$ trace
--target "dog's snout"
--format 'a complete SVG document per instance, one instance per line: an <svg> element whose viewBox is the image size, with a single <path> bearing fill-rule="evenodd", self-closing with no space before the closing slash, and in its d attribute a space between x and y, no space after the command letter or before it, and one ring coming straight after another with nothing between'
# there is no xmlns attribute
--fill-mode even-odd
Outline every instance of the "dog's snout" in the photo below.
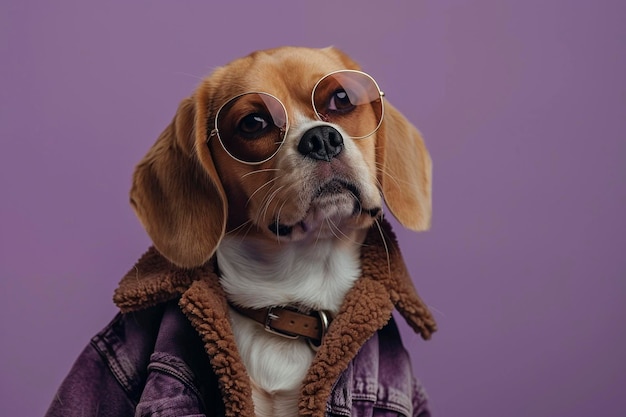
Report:
<svg viewBox="0 0 626 417"><path fill-rule="evenodd" d="M343 137L336 129L331 126L325 125L321 125L312 128L305 132L298 145L298 150L303 156L318 160L329 161L341 153L343 149Z"/></svg>

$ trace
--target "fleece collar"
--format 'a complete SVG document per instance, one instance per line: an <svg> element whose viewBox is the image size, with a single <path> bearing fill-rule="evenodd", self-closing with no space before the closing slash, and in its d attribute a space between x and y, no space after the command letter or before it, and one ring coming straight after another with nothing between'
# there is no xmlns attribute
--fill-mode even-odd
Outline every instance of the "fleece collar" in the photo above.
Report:
<svg viewBox="0 0 626 417"><path fill-rule="evenodd" d="M411 327L426 340L437 329L433 317L415 290L402 257L394 234L389 223L384 220L369 231L361 253L362 274L346 296L339 312L332 322L303 382L299 405L300 416L323 416L333 385L365 342L388 322L395 307ZM250 380L238 352L228 316L228 307L225 294L217 277L215 258L200 267L188 269L176 267L159 254L155 248L150 248L122 280L114 295L115 304L124 312L140 310L177 298L181 308L203 340L213 368L219 380L228 416L254 416Z"/></svg>

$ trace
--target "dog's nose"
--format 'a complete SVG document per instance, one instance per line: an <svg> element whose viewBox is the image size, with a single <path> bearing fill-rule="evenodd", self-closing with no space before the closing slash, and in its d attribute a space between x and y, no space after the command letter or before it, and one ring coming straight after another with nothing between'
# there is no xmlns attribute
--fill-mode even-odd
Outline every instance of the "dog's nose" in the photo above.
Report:
<svg viewBox="0 0 626 417"><path fill-rule="evenodd" d="M312 159L328 161L340 154L343 149L343 139L341 135L336 129L331 126L325 125L321 125L312 128L304 133L298 145L298 151L303 155Z"/></svg>

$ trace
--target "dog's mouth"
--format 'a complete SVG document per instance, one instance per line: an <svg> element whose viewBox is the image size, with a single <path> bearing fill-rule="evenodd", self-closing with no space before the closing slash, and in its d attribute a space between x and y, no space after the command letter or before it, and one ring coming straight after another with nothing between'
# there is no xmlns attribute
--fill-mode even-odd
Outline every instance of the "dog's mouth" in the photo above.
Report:
<svg viewBox="0 0 626 417"><path fill-rule="evenodd" d="M360 189L357 186L349 182L339 179L333 179L320 187L314 192L310 202L309 207L303 219L293 224L286 224L282 223L277 219L268 225L268 229L274 234L280 237L290 237L296 229L305 234L319 227L326 222L332 223L336 225L346 218L365 216L372 218L377 217L381 211L380 207L367 208L363 206Z"/></svg>

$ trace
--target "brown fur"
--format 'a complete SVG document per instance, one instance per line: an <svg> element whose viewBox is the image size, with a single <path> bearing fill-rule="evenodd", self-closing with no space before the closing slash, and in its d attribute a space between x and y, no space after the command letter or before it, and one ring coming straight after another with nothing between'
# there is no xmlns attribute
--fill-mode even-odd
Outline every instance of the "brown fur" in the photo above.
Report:
<svg viewBox="0 0 626 417"><path fill-rule="evenodd" d="M358 65L337 49L278 48L272 50L257 52L218 69L203 81L191 97L183 100L172 123L166 128L152 148L136 168L131 193L132 206L159 251L168 259L179 266L192 267L204 264L213 254L224 233L237 227L248 219L247 213L242 211L252 191L269 179L269 174L254 175L255 182L250 182L245 190L236 180L253 169L272 168L273 160L254 168L240 164L235 164L215 140L207 142L218 107L228 99L242 92L260 90L281 97L287 109L295 109L313 117L313 110L310 104L310 90L306 88L289 90L287 86L312 86L325 74L338 69L359 69ZM376 162L375 172L386 202L392 213L404 226L413 230L424 230L429 227L431 215L431 161L419 132L389 103L385 101L385 115L380 129L368 140L355 142L367 159Z"/></svg>

